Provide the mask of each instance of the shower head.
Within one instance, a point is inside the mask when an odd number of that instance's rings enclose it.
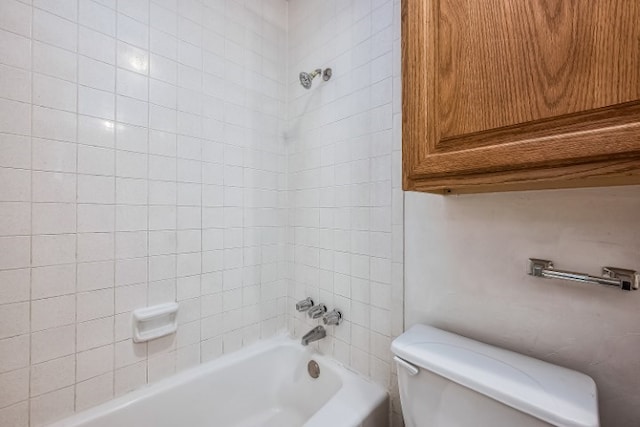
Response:
[[[305,72],[301,72],[299,75],[299,79],[302,86],[306,89],[310,89],[312,84],[312,81],[314,78],[322,73],[322,69],[317,69],[310,73]]]

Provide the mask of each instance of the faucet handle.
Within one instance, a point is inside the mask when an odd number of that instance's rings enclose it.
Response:
[[[308,316],[313,319],[317,319],[324,315],[326,313],[327,309],[326,305],[322,303],[319,304],[313,307],[308,310]]]
[[[314,304],[313,300],[309,297],[307,297],[307,298],[296,303],[296,310],[299,312],[303,312],[308,310],[314,306]]]
[[[326,325],[339,325],[342,319],[342,315],[340,311],[333,309],[331,312],[327,313],[323,316],[323,323]]]

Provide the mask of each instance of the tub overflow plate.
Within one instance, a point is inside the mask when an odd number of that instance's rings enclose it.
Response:
[[[320,369],[318,363],[313,360],[309,360],[307,368],[308,368],[308,372],[311,377],[315,379],[319,377],[320,373]]]

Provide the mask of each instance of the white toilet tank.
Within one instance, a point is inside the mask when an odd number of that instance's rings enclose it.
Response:
[[[593,380],[587,375],[516,353],[482,343],[426,325],[415,325],[393,341],[392,346],[398,369],[398,378],[403,415],[407,427],[523,427],[546,426],[577,427],[599,427],[596,385]]]

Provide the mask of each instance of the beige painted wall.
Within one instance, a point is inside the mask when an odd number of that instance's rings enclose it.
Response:
[[[414,193],[405,193],[405,327],[418,322],[427,323],[586,373],[593,377],[598,386],[602,427],[632,427],[640,424],[640,291],[630,293],[611,288],[529,277],[526,273],[529,256],[554,260],[556,267],[599,275],[602,266],[609,265],[640,270],[640,187],[616,187],[612,188],[524,192],[446,197]]]

